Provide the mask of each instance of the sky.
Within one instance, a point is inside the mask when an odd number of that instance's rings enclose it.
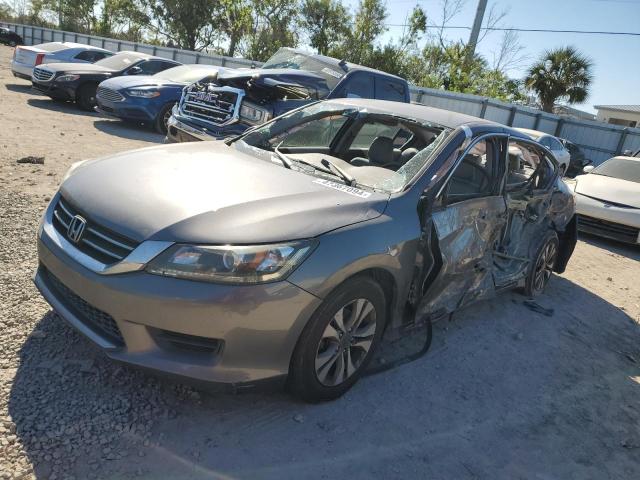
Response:
[[[576,47],[594,62],[593,72],[594,76],[590,95],[584,103],[572,106],[594,113],[593,105],[628,104],[640,105],[640,36],[589,35],[581,34],[520,32],[519,38],[527,57],[522,66],[508,72],[512,78],[522,78],[528,66],[547,49],[570,45]],[[537,29],[590,30],[640,33],[640,0],[488,0],[487,13],[494,2],[500,10],[508,8],[508,14],[501,23],[502,27]],[[387,0],[386,4],[389,15],[386,24],[403,24],[417,2],[424,9],[430,22],[440,22],[441,0]],[[459,26],[472,26],[477,6],[477,0],[467,0],[463,9],[449,24]],[[478,46],[477,51],[490,60],[500,44],[502,32],[490,32]],[[448,30],[447,37],[453,40],[462,39],[467,42],[470,30]],[[385,42],[391,38],[399,38],[402,33],[402,26],[390,26],[381,41]],[[359,0],[342,0],[355,11]]]

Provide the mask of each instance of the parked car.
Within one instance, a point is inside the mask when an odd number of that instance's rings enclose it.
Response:
[[[606,161],[597,167],[589,166],[585,167],[587,174],[576,177],[574,186],[577,208],[579,230],[630,244],[640,244],[640,158],[635,157],[617,156]]]
[[[574,143],[568,140],[559,138],[559,140],[570,155],[570,162],[566,172],[566,176],[572,178],[582,173],[585,166],[592,164],[591,160],[587,159],[582,149]]]
[[[544,146],[551,151],[556,158],[564,173],[568,171],[570,163],[570,152],[566,149],[558,138],[540,131],[522,128],[515,128],[519,131],[530,137],[530,138]]]
[[[113,359],[196,379],[224,384],[235,389],[286,379],[293,392],[309,401],[334,398],[347,391],[362,374],[384,335],[404,333],[430,318],[434,319],[507,288],[522,287],[528,296],[542,293],[553,271],[562,273],[572,253],[577,235],[572,191],[559,179],[559,166],[547,150],[512,128],[461,114],[418,105],[363,99],[339,99],[316,103],[290,112],[233,140],[156,146],[73,165],[46,211],[38,234],[39,267],[35,279],[38,289],[59,315],[99,345]],[[515,151],[509,162],[502,161],[506,150]]]
[[[210,65],[197,65],[183,65],[168,69],[151,76],[145,75],[119,77],[106,80],[99,84],[96,98],[99,112],[126,120],[150,122],[159,133],[166,134],[167,130],[167,122],[171,114],[171,110],[178,101],[185,86],[217,73],[218,68]]]
[[[328,57],[289,48],[281,48],[259,69],[232,69],[220,67],[216,79],[196,83],[185,89],[170,119],[167,140],[175,142],[219,139],[235,136],[280,114],[318,100],[342,97],[357,98],[372,98],[402,102],[410,102],[409,88],[406,80],[380,71]]]
[[[70,63],[63,63],[36,67],[33,72],[32,81],[34,88],[55,99],[75,101],[82,109],[92,111],[96,105],[96,93],[98,84],[109,78],[127,75],[151,75],[182,64],[177,62],[139,52],[124,51],[95,63],[81,65]]]
[[[24,44],[23,38],[17,33],[9,29],[4,27],[0,27],[0,43],[13,47]]]
[[[44,64],[61,63],[90,64],[114,55],[113,52],[100,48],[81,44],[66,42],[51,42],[32,46],[22,46],[16,47],[11,64],[11,69],[14,76],[25,79],[31,80],[34,67]]]

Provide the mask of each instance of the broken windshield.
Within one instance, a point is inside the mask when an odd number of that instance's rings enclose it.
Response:
[[[400,191],[430,163],[450,132],[447,128],[385,113],[372,113],[365,107],[346,106],[337,102],[319,102],[286,114],[253,130],[234,142],[235,148],[260,158],[315,176],[331,176],[334,181],[389,193]],[[364,128],[372,138],[365,148],[354,140]]]
[[[302,70],[314,73],[324,78],[331,91],[335,88],[344,74],[341,70],[329,64],[316,59],[313,57],[297,51],[285,48],[281,48],[271,57],[265,63],[261,68],[268,69],[291,69]]]

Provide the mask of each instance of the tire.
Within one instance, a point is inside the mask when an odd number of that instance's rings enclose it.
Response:
[[[289,388],[294,395],[308,402],[324,401],[338,398],[351,388],[361,376],[374,354],[380,342],[386,322],[386,304],[384,291],[373,279],[364,276],[348,280],[329,295],[314,314],[300,336],[292,357],[289,379]],[[352,314],[359,309],[366,315],[360,315],[360,322],[357,328],[351,330]]]
[[[14,40],[9,40],[8,45],[8,46],[13,47],[17,46],[17,42]]]
[[[96,98],[97,84],[86,84],[79,87],[76,99],[78,105],[82,110],[89,111],[94,111],[94,107],[97,105],[95,96]]]
[[[540,295],[544,292],[553,271],[558,254],[559,248],[559,240],[556,232],[550,229],[544,236],[535,252],[527,274],[524,290],[524,294],[530,297],[535,297]]]
[[[164,106],[157,116],[154,122],[154,127],[157,132],[166,136],[167,132],[167,122],[171,114],[172,109],[175,103],[171,103]]]

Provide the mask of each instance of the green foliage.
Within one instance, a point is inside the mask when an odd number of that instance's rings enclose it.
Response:
[[[303,30],[307,32],[309,39],[309,44],[321,54],[328,55],[332,49],[336,49],[342,40],[349,37],[351,30],[350,28],[351,16],[345,7],[337,0],[303,0],[301,5],[300,26]]]
[[[265,61],[282,46],[294,47],[298,45],[298,33],[295,28],[297,24],[298,8],[298,0],[252,0],[253,17],[251,30],[241,44],[240,51],[247,58],[260,61]]]
[[[579,52],[573,47],[564,47],[545,52],[541,58],[530,67],[524,81],[526,86],[537,94],[543,110],[547,112],[552,112],[554,104],[558,101],[565,101],[571,103],[583,102],[588,96],[593,77],[592,72],[593,64],[591,60]]]

